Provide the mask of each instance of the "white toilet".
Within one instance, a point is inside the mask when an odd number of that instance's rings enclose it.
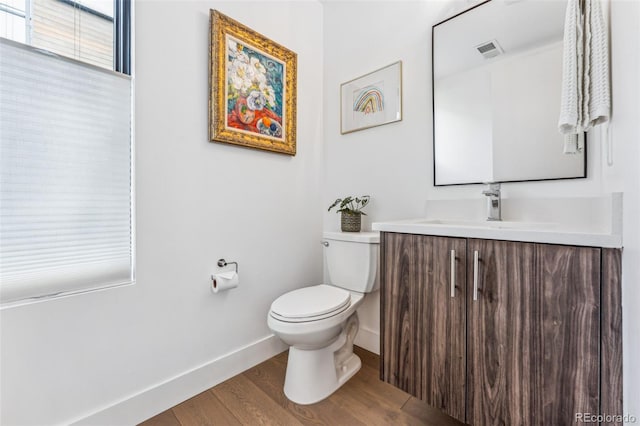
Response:
[[[322,284],[298,289],[282,295],[272,303],[268,318],[268,326],[277,336],[290,346],[284,389],[286,397],[297,404],[313,404],[331,395],[360,369],[361,361],[353,352],[353,342],[358,330],[359,324],[356,310],[362,302],[365,294],[377,290],[379,232],[346,233],[340,232],[324,232],[323,236],[324,254],[329,273],[329,284]]]

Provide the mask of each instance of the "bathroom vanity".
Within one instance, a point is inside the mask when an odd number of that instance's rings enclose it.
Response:
[[[568,425],[584,419],[583,414],[622,415],[621,268],[621,196],[615,195],[605,202],[586,199],[510,199],[502,206],[500,183],[544,180],[577,179],[587,177],[586,134],[568,138],[557,131],[562,81],[564,14],[566,2],[513,2],[485,1],[432,26],[433,131],[434,187],[491,182],[491,186],[482,193],[488,197],[487,222],[475,216],[474,200],[430,200],[427,212],[442,218],[374,223],[372,229],[381,232],[381,378],[461,421],[474,425]],[[500,221],[501,217],[519,218],[523,221]]]
[[[584,233],[568,233],[512,224],[472,223],[422,220],[376,223],[373,228],[381,231],[381,379],[442,410],[458,420],[474,425],[500,424],[515,425],[557,425],[574,423],[576,413],[609,414],[622,413],[621,294],[621,252],[619,239],[612,235],[591,235]]]

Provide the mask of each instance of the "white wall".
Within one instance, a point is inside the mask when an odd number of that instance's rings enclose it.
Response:
[[[325,205],[338,196],[369,193],[372,197],[366,222],[426,216],[429,212],[429,202],[436,200],[481,199],[482,186],[433,187],[432,168],[431,55],[431,25],[453,14],[454,9],[460,10],[461,3],[433,1],[372,1],[365,4],[361,2],[327,2],[324,8],[325,115],[324,126],[325,150]],[[625,249],[623,263],[625,406],[627,412],[640,416],[640,401],[633,396],[640,394],[640,368],[632,363],[640,357],[640,314],[636,307],[640,301],[640,227],[638,219],[640,215],[640,150],[638,142],[639,69],[637,48],[640,36],[638,27],[640,2],[620,0],[614,0],[612,7],[612,69],[614,114],[609,133],[614,145],[614,161],[612,167],[607,165],[599,129],[589,135],[588,178],[577,180],[503,184],[504,198],[541,198],[596,197],[614,191],[624,191],[624,239]],[[403,118],[401,122],[345,135],[339,134],[339,84],[399,59],[403,61]],[[371,295],[360,310],[362,328],[369,334],[378,334],[379,296]],[[338,229],[340,220],[334,213],[325,213],[324,222],[327,229]],[[346,42],[341,31],[331,31],[337,28],[349,28],[349,32],[358,36],[357,42]]]
[[[432,182],[431,149],[431,131],[430,52],[431,25],[438,13],[435,2],[378,1],[360,2],[336,1],[324,3],[324,140],[325,170],[324,203],[326,207],[336,198],[348,195],[371,195],[372,199],[363,218],[363,229],[370,229],[371,221],[417,217],[424,215],[426,198]],[[340,84],[398,60],[403,60],[403,121],[344,135],[340,135]],[[361,328],[355,342],[375,352],[379,351],[379,292],[368,295],[359,311]],[[325,210],[325,229],[336,230],[340,227],[339,215]],[[345,28],[351,36],[345,37],[345,32],[334,29]]]
[[[317,2],[254,2],[136,1],[135,25],[137,258],[137,284],[128,287],[91,293],[3,310],[1,314],[2,425],[70,423],[145,391],[271,335],[265,321],[270,303],[285,291],[321,281],[322,179],[322,6]],[[209,8],[215,8],[298,53],[298,152],[295,157],[207,142],[209,14]],[[215,270],[217,258],[238,261],[242,286],[225,294],[212,295],[207,276]],[[140,422],[155,409],[153,401],[146,407],[134,403],[117,418],[105,416],[101,422],[115,424]],[[251,360],[241,357],[225,371],[216,371],[218,377],[246,368]],[[196,388],[186,386],[162,403],[194,395]],[[253,357],[260,360],[270,357],[278,347],[274,344]]]
[[[611,5],[612,84],[613,116],[610,132],[613,150],[613,167],[606,167],[604,172],[605,190],[611,189],[624,191],[623,243],[624,247],[622,263],[623,286],[622,290],[623,308],[623,336],[624,404],[625,412],[640,418],[640,369],[637,361],[640,357],[640,292],[640,56],[637,48],[640,44],[640,2],[625,0],[614,0]]]
[[[369,226],[371,219],[377,220],[419,216],[423,214],[426,196],[432,181],[431,150],[430,34],[431,24],[437,15],[432,2],[373,1],[364,3],[357,1],[324,2],[324,94],[325,204],[340,196],[352,194],[371,194],[372,200],[366,210],[370,217],[365,217],[365,228]],[[339,90],[340,84],[396,61],[403,60],[403,121],[344,135],[340,134]],[[325,224],[328,229],[339,229],[339,214],[325,212]],[[347,37],[337,28],[347,28],[352,37]]]

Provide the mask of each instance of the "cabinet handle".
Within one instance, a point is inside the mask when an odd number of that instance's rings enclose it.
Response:
[[[473,300],[476,301],[478,300],[478,280],[479,258],[479,254],[477,250],[475,250],[474,253],[474,264],[473,285]]]
[[[455,250],[451,250],[450,253],[450,294],[453,299],[455,296],[455,263],[456,257]]]

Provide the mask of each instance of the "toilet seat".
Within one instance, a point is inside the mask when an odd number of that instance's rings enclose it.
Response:
[[[344,311],[349,307],[351,299],[351,294],[344,289],[322,284],[320,285],[312,286],[299,289],[289,292],[281,296],[272,303],[270,313],[273,318],[286,322],[307,322],[321,320],[338,314]]]

